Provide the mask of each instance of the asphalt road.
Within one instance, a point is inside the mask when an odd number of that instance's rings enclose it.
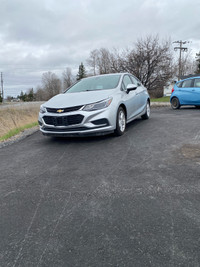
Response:
[[[110,136],[72,139],[54,139],[43,136],[38,132],[18,142],[0,149],[0,266],[19,266],[30,267],[43,266],[47,267],[56,266],[70,267],[79,266],[120,266],[200,266],[200,110],[192,108],[186,108],[175,111],[167,107],[152,110],[151,118],[147,121],[137,120],[129,125],[125,134],[121,137]]]

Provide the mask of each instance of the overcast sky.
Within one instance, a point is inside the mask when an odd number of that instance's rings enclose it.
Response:
[[[15,95],[19,94],[21,90],[25,90],[32,87],[35,89],[41,82],[42,73],[49,71],[53,71],[61,78],[61,74],[66,67],[71,67],[76,75],[79,65],[82,61],[86,66],[86,61],[91,50],[102,47],[111,48],[124,48],[131,45],[139,38],[151,34],[159,34],[160,38],[167,38],[171,37],[172,41],[181,40],[191,41],[187,46],[191,49],[193,54],[200,51],[200,0],[85,0],[0,0],[0,72],[3,72],[5,95]]]

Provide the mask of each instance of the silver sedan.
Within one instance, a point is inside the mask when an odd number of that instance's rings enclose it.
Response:
[[[118,73],[114,74],[110,74],[95,76],[83,79],[77,82],[63,93],[55,96],[41,106],[38,119],[41,131],[44,135],[57,136],[79,136],[90,135],[107,134],[113,132],[117,135],[121,135],[125,132],[126,124],[139,117],[143,119],[148,119],[150,115],[150,98],[147,90],[136,77],[128,73]]]

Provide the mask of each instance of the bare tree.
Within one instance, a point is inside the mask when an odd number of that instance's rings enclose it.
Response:
[[[160,84],[160,83],[164,85],[167,80],[169,79],[172,74],[171,64],[172,56],[170,48],[170,41],[166,41],[161,44],[159,43],[159,39],[157,36],[155,37],[150,36],[143,40],[139,40],[136,44],[135,56],[137,64],[136,65],[136,74],[141,80],[144,84],[149,90],[157,88],[157,83]]]
[[[170,45],[170,41],[166,41],[160,42],[158,36],[154,37],[152,36],[148,36],[143,39],[139,39],[135,44],[134,48],[130,50],[127,50],[126,54],[121,58],[121,66],[124,70],[132,73],[141,80],[141,81],[147,88],[152,95],[157,96],[163,96],[163,87],[169,79],[173,76],[172,57],[171,49]]]
[[[102,48],[98,50],[92,50],[96,52],[91,53],[88,62],[93,69],[95,64],[95,74],[97,69],[99,74],[118,72],[129,72],[133,74],[140,79],[142,83],[146,86],[149,91],[151,95],[158,96],[163,96],[163,87],[166,83],[174,74],[174,68],[172,62],[173,57],[171,47],[171,41],[169,40],[160,41],[158,36],[147,36],[146,38],[140,39],[136,42],[132,48],[126,49],[120,52],[115,48],[112,52],[105,48]],[[95,56],[95,62],[94,59],[94,54]]]
[[[47,97],[45,92],[42,87],[38,86],[37,85],[35,96],[36,101],[43,101],[47,100]]]
[[[91,50],[90,56],[87,61],[87,63],[91,68],[92,66],[93,73],[94,75],[99,74],[105,74],[113,72],[112,63],[113,65],[114,56],[109,50],[105,48],[100,48],[102,49],[96,49],[92,51]]]
[[[121,72],[127,72],[126,64],[126,60],[125,59],[128,53],[127,54],[127,50],[121,51],[121,52],[119,51],[115,48],[113,48],[112,52],[110,54],[110,69],[112,73]]]
[[[92,69],[93,75],[95,76],[97,73],[97,63],[99,54],[99,50],[95,49],[96,50],[92,50],[90,53],[90,57],[87,59],[87,63]]]
[[[106,74],[111,72],[111,64],[110,55],[111,55],[108,49],[104,48],[102,48],[99,50],[99,54],[97,59],[97,63],[99,74]]]
[[[196,64],[194,65],[196,65],[196,69],[195,70],[196,74],[200,74],[200,52],[198,53],[196,53],[196,58],[195,56],[196,60]]]
[[[196,68],[195,64],[196,66],[194,59],[192,57],[190,52],[188,53],[184,56],[182,57],[181,64],[181,74],[184,76],[195,73],[195,66]]]
[[[67,67],[65,71],[64,70],[62,74],[63,78],[63,88],[64,90],[71,86],[73,83],[75,79],[74,78],[72,74],[71,68]]]
[[[49,72],[44,73],[42,76],[42,82],[43,90],[45,91],[47,99],[51,98],[52,97],[61,92],[61,82],[59,78],[58,78],[56,74],[49,71]]]

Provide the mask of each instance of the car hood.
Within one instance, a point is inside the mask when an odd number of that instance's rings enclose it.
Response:
[[[103,90],[89,91],[73,93],[68,93],[60,94],[55,96],[45,103],[44,104],[45,107],[54,108],[63,108],[76,106],[89,104],[103,100],[108,98],[112,96],[116,89],[111,89],[113,90]]]

